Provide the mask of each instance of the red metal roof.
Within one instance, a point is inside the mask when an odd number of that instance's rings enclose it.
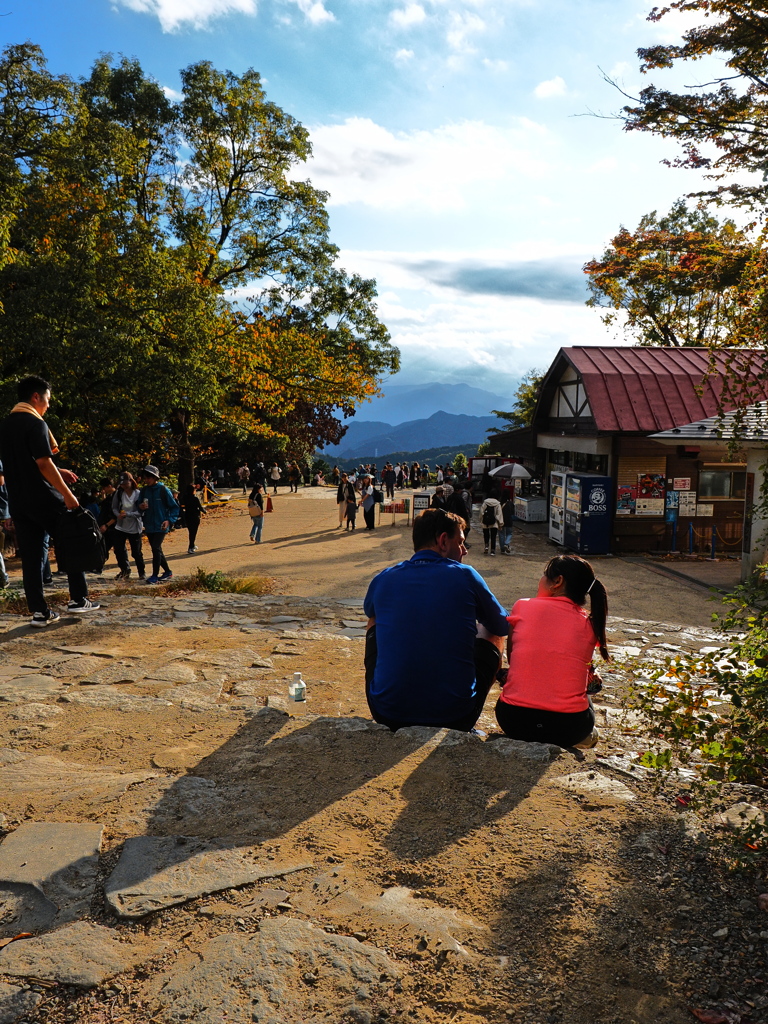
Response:
[[[648,433],[666,430],[725,412],[768,397],[768,379],[758,379],[768,377],[768,352],[741,349],[719,350],[713,354],[706,348],[594,347],[564,347],[560,353],[581,376],[597,430]]]

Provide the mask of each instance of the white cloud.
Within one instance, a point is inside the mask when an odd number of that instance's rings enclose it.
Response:
[[[537,98],[544,99],[565,95],[567,90],[565,81],[560,76],[556,76],[555,78],[543,81],[537,85],[534,90],[534,94]]]
[[[314,184],[330,193],[330,205],[360,203],[378,209],[392,210],[414,208],[436,211],[465,209],[476,201],[478,188],[483,188],[487,206],[496,198],[501,210],[523,201],[528,207],[539,200],[539,184],[549,178],[554,167],[556,142],[546,129],[528,119],[518,118],[513,127],[498,127],[475,121],[444,125],[435,129],[395,133],[366,118],[352,118],[339,125],[318,126],[310,130],[315,155],[307,166],[298,169],[297,177],[310,177]]]
[[[448,44],[455,52],[472,53],[476,51],[469,41],[470,36],[483,32],[486,28],[485,22],[476,14],[465,12],[452,11],[450,15],[449,26],[446,36]]]
[[[482,62],[483,66],[489,70],[496,73],[501,73],[506,72],[509,68],[509,64],[507,61],[500,59],[496,59],[484,58]]]
[[[402,48],[397,50],[394,56],[395,63],[405,63],[414,58],[414,51],[410,49]]]
[[[173,102],[177,102],[183,100],[183,94],[179,91],[167,86],[163,86],[162,90],[167,99]]]
[[[207,27],[209,23],[219,18],[236,13],[254,16],[257,12],[257,0],[116,0],[130,9],[157,17],[164,32],[173,32],[184,26],[200,29]],[[334,14],[327,9],[321,0],[289,0],[296,5],[310,24],[316,25],[336,21]]]
[[[405,29],[423,23],[427,17],[425,10],[419,3],[410,3],[406,7],[393,10],[390,14],[389,19],[392,24],[398,28]]]
[[[310,23],[316,25],[336,21],[335,15],[326,9],[321,0],[294,0],[294,1]]]
[[[474,260],[510,259],[510,252],[436,252],[406,253],[351,250],[341,252],[340,261],[346,268],[376,279],[379,285],[379,314],[401,351],[403,369],[397,382],[415,382],[419,380],[466,381],[495,390],[503,387],[532,367],[547,368],[560,347],[568,345],[591,345],[611,343],[596,312],[578,304],[543,302],[535,299],[484,294],[468,295],[433,283],[415,268],[438,261],[462,263]],[[561,252],[534,245],[533,250],[541,257],[560,256]],[[518,250],[523,259],[530,255],[531,245]]]
[[[151,14],[157,17],[163,30],[168,33],[176,30],[183,24],[189,24],[195,28],[204,28],[211,20],[234,13],[255,14],[257,9],[256,0],[119,0],[128,8],[137,12]]]

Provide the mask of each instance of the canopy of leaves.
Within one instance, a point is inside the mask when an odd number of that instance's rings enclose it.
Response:
[[[768,22],[764,0],[674,0],[669,6],[653,9],[648,20],[658,21],[670,12],[701,14],[700,24],[684,33],[679,44],[658,45],[638,50],[644,72],[672,67],[679,62],[696,61],[713,55],[723,63],[723,73],[702,85],[692,86],[682,93],[666,90],[650,84],[624,112],[626,129],[647,131],[676,140],[683,146],[683,156],[674,162],[679,166],[704,169],[715,181],[734,172],[755,171],[761,180],[729,182],[714,187],[714,195],[748,204],[765,205],[768,192],[764,172],[768,164]]]
[[[605,324],[610,327],[616,320],[618,310],[623,313],[619,320],[625,332],[642,345],[671,346],[730,344],[743,341],[741,327],[753,299],[746,285],[745,270],[753,257],[753,245],[731,220],[722,222],[698,209],[689,210],[683,200],[677,202],[666,216],[658,218],[655,212],[644,216],[633,233],[622,227],[600,260],[591,260],[584,267],[591,295],[587,305],[611,310],[602,317]]]
[[[531,369],[523,377],[515,393],[515,403],[512,411],[491,410],[493,414],[509,422],[511,430],[531,425],[539,395],[540,387],[545,375],[545,370]],[[493,435],[503,429],[498,427],[488,429],[489,442],[493,442]]]
[[[337,250],[329,240],[324,194],[292,176],[311,151],[306,131],[294,119],[265,99],[257,73],[218,72],[204,61],[182,72],[183,99],[173,104],[134,60],[99,58],[85,82],[51,75],[37,46],[8,47],[0,60],[0,396],[8,403],[13,379],[31,372],[50,378],[67,458],[80,465],[160,451],[168,442],[170,424],[187,441],[190,424],[207,432],[222,431],[300,453],[340,436],[340,418],[376,392],[379,374],[398,368],[398,355],[376,314],[374,282],[347,275],[335,265]]]

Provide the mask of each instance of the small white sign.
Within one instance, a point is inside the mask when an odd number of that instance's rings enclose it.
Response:
[[[714,504],[698,504],[696,507],[696,515],[700,517],[712,517],[714,513]]]
[[[689,491],[691,488],[691,478],[673,478],[673,489],[680,491]]]

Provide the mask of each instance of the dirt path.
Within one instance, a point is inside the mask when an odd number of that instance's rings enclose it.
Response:
[[[479,723],[489,738],[418,728],[391,734],[368,717],[362,681],[363,619],[359,601],[376,569],[409,554],[408,530],[386,526],[372,535],[337,535],[332,495],[310,492],[278,499],[261,547],[247,543],[248,517],[236,504],[204,523],[199,553],[187,557],[184,536],[174,534],[167,545],[174,570],[212,569],[274,575],[282,593],[264,597],[205,593],[170,597],[149,586],[131,594],[104,585],[103,610],[83,621],[72,616],[43,631],[28,628],[25,617],[0,616],[0,1021],[4,1024],[429,1024],[690,1024],[692,1009],[727,1024],[764,1024],[768,1017],[762,957],[768,920],[756,897],[768,887],[761,875],[733,875],[712,842],[718,830],[675,801],[684,780],[657,795],[637,759],[648,743],[642,724],[622,709],[623,667],[611,667],[597,705],[602,743],[584,754],[494,737],[493,694]],[[614,559],[599,562],[613,602],[608,641],[617,655],[663,660],[673,648],[693,652],[718,640],[707,627],[710,607],[700,592]],[[517,535],[515,558],[473,558],[504,602],[532,592],[550,548],[538,539]],[[308,681],[307,703],[289,702],[286,685],[297,668]]]
[[[187,555],[185,530],[173,533],[165,545],[176,572],[188,572],[199,566],[244,574],[263,573],[276,579],[280,593],[332,599],[364,597],[370,579],[378,570],[412,555],[409,531],[402,516],[394,528],[388,515],[373,534],[358,527],[354,534],[336,529],[338,518],[334,489],[305,488],[295,495],[281,491],[275,500],[275,513],[266,516],[262,545],[252,545],[248,539],[250,523],[243,498],[233,491],[230,507],[212,512],[203,522],[198,539],[199,552]],[[709,625],[716,606],[705,592],[675,580],[663,578],[642,566],[611,557],[594,558],[595,566],[608,591],[611,615],[702,626]],[[557,550],[543,538],[515,532],[512,557],[484,557],[476,513],[466,562],[478,569],[505,606],[510,607],[518,598],[534,595],[544,563]]]

